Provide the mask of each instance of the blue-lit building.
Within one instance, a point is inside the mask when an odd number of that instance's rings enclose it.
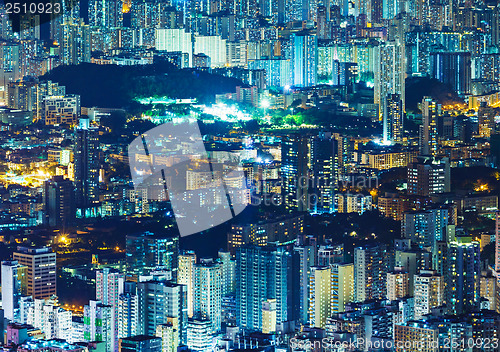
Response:
[[[89,0],[88,11],[89,23],[91,26],[104,27],[110,28],[111,27],[123,27],[123,1],[119,0]]]
[[[283,137],[281,144],[281,154],[282,158],[281,167],[281,174],[283,182],[282,189],[282,194],[286,209],[290,211],[304,211],[308,209],[308,155],[309,151],[308,140],[306,137],[298,135]]]
[[[449,314],[460,314],[478,310],[480,299],[480,279],[481,271],[480,248],[479,242],[473,240],[468,236],[457,237],[455,241],[450,242],[448,246],[448,262],[446,294],[446,301]]]
[[[297,243],[294,247],[292,259],[293,281],[298,289],[297,299],[292,302],[292,306],[293,312],[296,316],[298,321],[305,324],[308,322],[309,304],[309,276],[312,268],[317,262],[317,251],[318,253],[317,243],[313,237],[309,237],[299,236]]]
[[[421,248],[429,247],[436,248],[436,241],[446,241],[446,227],[448,224],[448,209],[444,207],[441,208],[431,209],[420,211],[409,212],[403,214],[402,227],[402,236],[405,238],[410,239],[412,244],[416,244]]]
[[[430,71],[431,77],[437,79],[447,85],[461,96],[469,95],[471,91],[471,52],[458,51],[452,52],[437,51],[430,54]]]
[[[99,201],[99,172],[100,168],[99,153],[99,133],[97,129],[89,126],[89,119],[81,119],[79,127],[75,129],[75,136],[74,165],[76,193],[75,200],[77,207],[82,209],[82,215],[89,209],[93,208]]]
[[[318,43],[316,35],[301,33],[293,35],[291,39],[292,41],[292,64],[294,75],[294,86],[307,87],[316,85],[317,83]]]
[[[276,87],[283,87],[294,84],[293,78],[292,63],[290,59],[261,59],[257,60],[249,61],[248,66],[250,70],[266,70],[266,82],[267,86]]]
[[[430,53],[437,48],[441,48],[448,52],[452,52],[460,50],[461,44],[461,35],[459,32],[445,31],[430,31],[414,30],[414,31],[406,33],[406,53],[407,57],[406,64],[406,70],[409,75],[416,76],[424,76],[430,72]]]
[[[335,201],[334,194],[338,179],[338,166],[337,153],[338,149],[337,142],[330,134],[322,134],[311,139],[311,150],[312,182],[312,188],[310,193],[315,195],[314,202],[309,203],[309,211],[320,213],[332,213],[335,209]]]
[[[183,345],[186,341],[187,307],[187,293],[186,286],[166,281],[147,281],[137,283],[138,308],[138,325],[137,330],[139,334],[145,335],[154,336],[156,332],[157,326],[164,324],[171,324],[177,327],[177,338]]]
[[[262,329],[262,303],[268,299],[276,299],[276,321],[278,324],[288,320],[289,301],[288,301],[290,292],[288,283],[291,258],[291,254],[287,251],[286,247],[280,246],[274,246],[262,247],[250,245],[246,245],[237,249],[236,258],[237,263],[236,286],[237,324],[241,329],[253,331],[257,331]]]
[[[172,279],[176,279],[177,275],[179,248],[179,238],[161,235],[157,235],[147,231],[142,233],[131,235],[127,235],[126,240],[126,262],[131,272],[137,274],[146,274],[154,268],[160,267],[164,270],[170,271],[172,275]]]

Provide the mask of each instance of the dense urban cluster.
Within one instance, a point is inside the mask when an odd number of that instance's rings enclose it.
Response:
[[[60,13],[9,13],[18,5],[0,4],[0,246],[1,276],[0,343],[2,351],[145,352],[215,351],[338,352],[457,352],[500,351],[500,125],[500,5],[498,1],[380,0],[63,0]]]

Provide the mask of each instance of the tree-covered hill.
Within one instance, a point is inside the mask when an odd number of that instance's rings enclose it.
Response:
[[[406,110],[414,111],[418,111],[418,105],[422,100],[423,96],[430,96],[437,100],[438,103],[446,105],[449,104],[463,103],[463,100],[459,97],[455,91],[445,84],[435,79],[424,77],[414,77],[406,80]]]
[[[235,87],[244,83],[234,78],[230,78],[194,69],[178,69],[164,61],[150,65],[135,66],[101,65],[87,63],[67,66],[59,66],[41,78],[54,81],[65,86],[68,94],[81,94],[81,105],[89,107],[95,106],[102,107],[118,108],[128,106],[134,98],[157,96],[166,96],[177,99],[182,98],[197,98],[200,102],[213,101],[216,94],[235,92]]]

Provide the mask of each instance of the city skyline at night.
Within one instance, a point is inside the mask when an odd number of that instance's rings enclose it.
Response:
[[[1,351],[146,352],[455,352],[500,351],[500,24],[499,0],[110,0],[10,2],[0,3],[0,331]]]

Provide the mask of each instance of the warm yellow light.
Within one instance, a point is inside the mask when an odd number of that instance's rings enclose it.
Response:
[[[131,3],[128,1],[123,1],[122,8],[122,13],[129,13],[130,11]]]
[[[488,184],[479,184],[475,186],[474,190],[478,192],[484,191],[488,191],[489,189],[489,188]]]

